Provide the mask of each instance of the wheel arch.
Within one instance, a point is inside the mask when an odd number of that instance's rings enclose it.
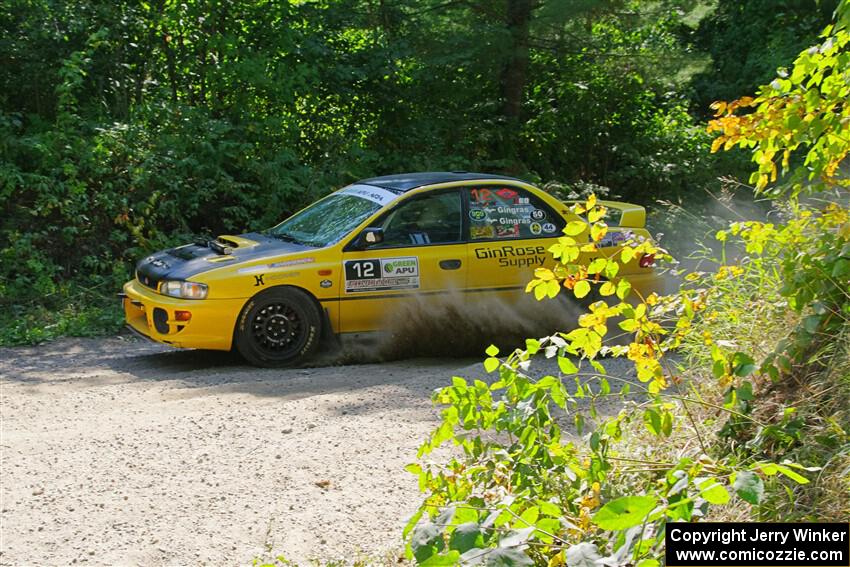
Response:
[[[310,299],[319,314],[322,325],[320,330],[323,337],[327,332],[333,333],[333,328],[326,311],[322,306],[317,297],[307,289],[297,285],[283,284],[266,287],[246,299],[241,308],[234,322],[231,334],[231,352],[236,348],[236,334],[243,316],[255,298],[271,291],[283,289],[293,289],[303,293]]]

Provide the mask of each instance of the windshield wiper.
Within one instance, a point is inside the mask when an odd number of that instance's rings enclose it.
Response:
[[[312,246],[306,242],[301,240],[294,236],[288,233],[282,232],[279,233],[275,232],[270,232],[269,235],[275,238],[286,241],[305,246]]]

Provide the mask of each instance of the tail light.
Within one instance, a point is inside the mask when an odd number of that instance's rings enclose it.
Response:
[[[655,258],[654,254],[644,254],[639,261],[639,266],[642,268],[648,268],[654,265]]]

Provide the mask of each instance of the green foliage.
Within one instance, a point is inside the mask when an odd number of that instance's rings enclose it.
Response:
[[[838,20],[821,34],[822,43],[800,53],[790,70],[783,68],[769,85],[762,86],[755,97],[744,97],[728,103],[720,101],[713,104],[717,117],[709,123],[709,132],[719,132],[712,145],[712,151],[736,147],[753,149],[752,160],[758,167],[749,180],[761,191],[781,177],[783,182],[769,188],[772,194],[814,192],[837,187],[849,188],[850,183],[840,168],[850,149],[848,119],[850,112],[846,101],[850,93],[850,75],[846,72],[850,65],[850,4],[842,0],[836,12]],[[754,109],[744,115],[739,109]]]
[[[724,407],[735,412],[718,430],[717,452],[727,458],[798,462],[830,470],[808,486],[799,485],[789,490],[794,500],[777,495],[778,476],[797,481],[796,464],[762,468],[765,480],[739,475],[735,488],[744,499],[762,504],[760,514],[765,518],[816,518],[839,519],[846,517],[846,463],[850,448],[850,414],[846,411],[850,387],[850,343],[847,331],[850,326],[850,280],[831,276],[842,272],[842,251],[850,240],[848,209],[830,204],[818,210],[788,204],[774,211],[775,223],[741,222],[718,234],[725,248],[741,247],[744,256],[734,264],[723,264],[713,273],[693,274],[690,278],[706,304],[694,326],[700,331],[684,337],[681,349],[690,366],[711,369]]]
[[[489,347],[484,369],[496,375],[492,383],[455,377],[452,384],[436,392],[433,400],[442,407],[442,423],[418,451],[420,459],[450,440],[462,453],[446,465],[424,462],[408,466],[428,496],[405,528],[409,557],[424,565],[457,560],[467,562],[512,550],[512,564],[591,564],[604,555],[606,564],[622,565],[656,561],[662,552],[667,522],[702,518],[734,500],[757,507],[763,501],[765,480],[780,476],[800,485],[810,482],[796,463],[742,458],[735,454],[707,455],[705,432],[694,422],[693,408],[708,407],[749,426],[758,423],[752,413],[734,404],[719,405],[684,387],[667,354],[695,336],[694,323],[704,316],[710,296],[693,276],[677,295],[662,297],[633,294],[623,267],[645,253],[663,261],[665,253],[649,240],[634,240],[612,250],[595,248],[606,232],[605,213],[593,196],[572,208],[587,220],[568,224],[564,236],[549,250],[561,263],[554,270],[538,269],[527,289],[541,299],[555,297],[565,289],[579,300],[592,290],[604,299],[594,300],[578,319],[578,328],[541,339],[529,339],[525,346],[501,358],[497,347]],[[753,357],[741,351],[727,352],[715,347],[710,351],[717,385],[735,384],[739,400],[753,402],[752,388],[745,385],[757,368]],[[684,431],[700,440],[697,446],[678,450],[678,459],[651,460],[628,451],[628,443],[637,431],[650,434],[649,445],[665,445]],[[600,356],[627,357],[633,364],[636,381],[607,373]],[[531,369],[536,355],[558,360],[559,374],[534,378]],[[611,396],[620,396],[624,408],[614,417],[604,418],[596,405]],[[613,320],[629,339],[627,345],[607,345],[608,326]],[[581,252],[593,252],[599,257],[582,263]],[[578,243],[576,236],[590,233],[590,243]],[[571,424],[582,441],[568,431]]]
[[[693,36],[694,44],[712,57],[709,67],[695,76],[693,82],[693,102],[700,113],[707,113],[709,105],[714,101],[733,99],[743,93],[754,92],[757,87],[772,80],[778,68],[786,66],[799,52],[813,44],[824,27],[830,22],[838,0],[750,0],[743,2],[736,0],[719,0],[709,15],[701,21]]]

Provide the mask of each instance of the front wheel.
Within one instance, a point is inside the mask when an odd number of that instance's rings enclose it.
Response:
[[[238,320],[235,335],[236,348],[247,361],[256,366],[265,367],[278,367],[292,364],[307,358],[313,353],[319,344],[321,325],[320,313],[314,302],[303,292],[297,289],[284,287],[267,290],[250,299],[243,309]]]

